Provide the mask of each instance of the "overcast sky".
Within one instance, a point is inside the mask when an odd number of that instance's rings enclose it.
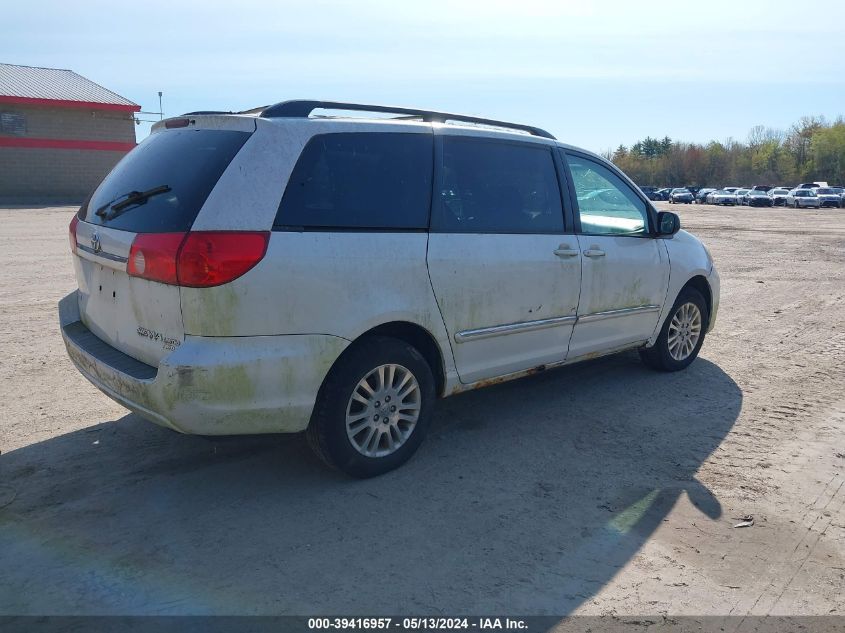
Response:
[[[158,109],[157,91],[163,91],[167,116],[197,109],[244,109],[295,97],[415,106],[523,122],[545,128],[566,142],[599,151],[651,135],[691,141],[733,138],[744,140],[754,124],[785,129],[803,115],[845,115],[845,2],[839,0],[778,1],[742,0],[685,3],[675,0],[648,2],[586,0],[546,2],[529,1],[439,2],[301,0],[297,2],[244,0],[215,7],[215,2],[65,2],[29,1],[4,3],[0,35],[0,62],[71,69],[153,111]],[[149,124],[137,126],[139,140],[147,135]]]

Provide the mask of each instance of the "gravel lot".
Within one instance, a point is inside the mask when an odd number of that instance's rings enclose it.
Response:
[[[442,401],[427,442],[406,467],[375,480],[352,481],[322,468],[299,436],[212,439],[180,436],[130,414],[86,383],[68,361],[58,332],[55,303],[74,287],[66,230],[71,208],[0,209],[0,402],[0,614],[405,614],[511,613],[526,614],[845,614],[845,213],[657,204],[681,213],[683,224],[707,242],[722,275],[722,302],[716,329],[705,343],[701,357],[685,372],[669,375],[647,371],[634,352],[566,368]],[[753,514],[754,526],[734,529],[738,517]]]

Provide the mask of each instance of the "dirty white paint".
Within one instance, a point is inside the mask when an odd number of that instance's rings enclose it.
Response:
[[[580,257],[560,258],[553,253],[563,245],[577,248],[575,235],[492,235],[432,233],[429,238],[428,265],[432,283],[446,326],[454,342],[456,334],[464,331],[575,315],[578,304],[581,264]],[[557,326],[528,331],[518,330],[504,335],[452,344],[456,365],[462,382],[469,383],[565,359],[572,328],[572,322],[561,321]]]
[[[69,354],[82,373],[108,395],[155,422],[188,433],[218,434],[299,431],[306,428],[321,382],[346,346],[374,327],[397,321],[420,326],[435,342],[442,353],[446,395],[525,375],[541,368],[565,364],[653,342],[680,289],[692,276],[703,275],[713,291],[713,323],[718,305],[719,279],[702,244],[683,231],[670,238],[606,236],[428,234],[424,232],[272,232],[265,259],[241,277],[218,288],[179,288],[127,276],[124,263],[83,253],[74,258],[80,290],[64,300],[60,311],[63,323],[81,319],[94,333],[114,347],[159,369],[154,380],[134,380],[66,341]],[[567,147],[553,140],[502,131],[415,122],[309,119],[262,119],[251,115],[223,116],[191,116],[193,127],[255,131],[212,189],[193,226],[193,230],[270,230],[292,169],[309,138],[322,133],[373,131],[416,133],[494,137]],[[125,258],[135,234],[97,227],[105,251]],[[489,336],[461,336],[467,332],[512,325]],[[89,241],[94,227],[79,223],[79,244]],[[583,251],[598,248],[607,256],[589,259]],[[577,252],[572,258],[555,255],[560,248]],[[162,124],[155,124],[153,134],[168,133]]]
[[[299,432],[305,429],[310,419],[316,393],[331,366],[350,342],[339,337],[312,335],[265,337],[185,337],[182,344],[158,363],[158,372],[152,380],[135,379],[79,348],[63,331],[63,336],[70,358],[85,377],[106,394],[150,421],[184,433],[219,435],[259,433]],[[63,299],[59,307],[61,326],[80,320],[78,295],[74,292]]]
[[[659,311],[637,310],[622,312],[620,317],[591,320],[589,316],[615,311],[664,305],[669,277],[669,262],[662,240],[648,237],[604,236],[580,235],[578,239],[582,260],[581,296],[578,308],[579,320],[575,326],[568,353],[573,357],[603,352],[632,342],[648,340],[659,320]],[[602,257],[587,257],[582,253],[591,249],[605,252]]]
[[[145,363],[155,366],[183,341],[184,333],[180,304],[179,288],[128,275],[126,262],[135,233],[79,222],[77,229],[78,256],[73,258],[78,288],[78,299],[81,320],[94,334],[119,350]],[[91,238],[96,232],[102,251],[94,253],[82,249],[91,244]]]
[[[704,246],[696,237],[685,231],[681,230],[670,238],[661,240],[665,246],[670,260],[670,275],[667,296],[657,325],[663,324],[680,291],[689,280],[697,276],[705,277],[710,287],[712,296],[712,307],[708,331],[714,327],[719,304],[720,290],[720,283],[718,274]],[[657,327],[649,341],[649,345],[653,344],[659,334],[659,327]]]

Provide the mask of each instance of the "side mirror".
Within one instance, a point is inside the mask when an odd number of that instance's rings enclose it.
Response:
[[[677,214],[670,212],[659,212],[657,217],[658,235],[669,236],[676,234],[681,228],[680,218]]]

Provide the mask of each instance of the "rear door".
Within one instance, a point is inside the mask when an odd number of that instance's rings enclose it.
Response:
[[[588,156],[567,152],[566,156],[574,193],[579,247],[583,256],[582,280],[577,323],[574,329],[569,351],[570,358],[606,352],[634,343],[648,340],[655,329],[668,288],[669,272],[668,255],[662,240],[653,238],[649,205],[632,187],[608,166]]]
[[[565,360],[577,309],[582,259],[574,235],[566,230],[558,178],[559,163],[549,145],[462,135],[451,131],[436,137],[435,168],[436,178],[427,261],[433,289],[450,338],[457,369],[462,382],[468,383]]]
[[[143,362],[155,365],[184,340],[179,287],[131,276],[126,271],[131,245],[136,236],[143,233],[183,234],[189,231],[207,197],[225,169],[249,137],[250,131],[190,128],[166,129],[155,132],[124,157],[97,188],[78,213],[77,252],[74,262],[79,289],[79,307],[82,321],[94,334],[114,347]]]

